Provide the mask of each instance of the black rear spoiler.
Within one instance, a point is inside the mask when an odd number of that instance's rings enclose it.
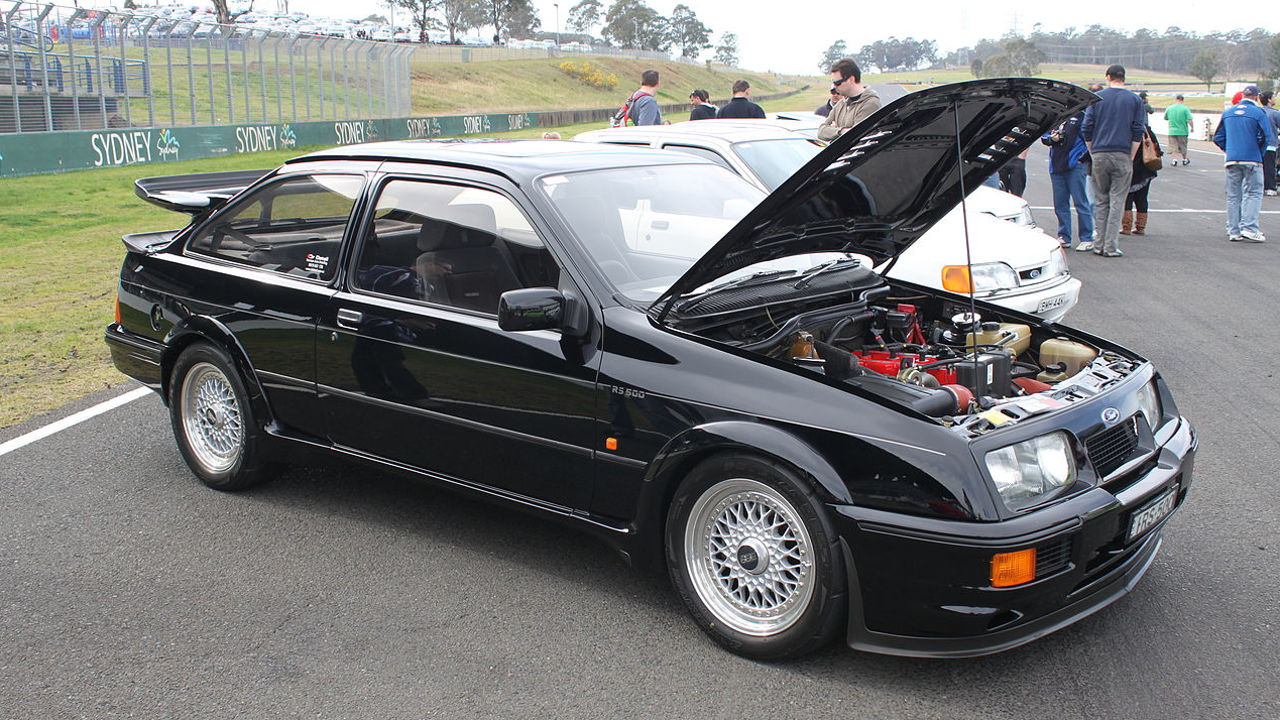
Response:
[[[135,181],[135,194],[147,202],[166,209],[197,215],[218,207],[272,170],[262,169],[141,178]]]

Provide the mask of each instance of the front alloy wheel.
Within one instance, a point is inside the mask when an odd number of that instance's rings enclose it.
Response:
[[[695,468],[678,490],[669,511],[666,534],[668,565],[676,590],[702,628],[729,650],[758,659],[778,659],[806,654],[828,643],[838,632],[846,614],[844,565],[838,542],[823,505],[811,487],[786,465],[744,453],[716,456]]]

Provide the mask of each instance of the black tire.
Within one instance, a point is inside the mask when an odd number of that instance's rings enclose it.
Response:
[[[714,456],[698,465],[681,484],[668,511],[665,542],[668,567],[676,591],[701,628],[725,648],[737,654],[760,660],[792,659],[815,651],[829,644],[843,628],[847,616],[846,575],[838,538],[822,503],[807,483],[785,464],[752,455],[737,453]]]
[[[245,384],[230,357],[220,349],[206,343],[196,343],[185,349],[175,362],[169,385],[169,407],[174,435],[183,458],[193,473],[208,487],[225,491],[241,490],[268,480],[273,468],[264,460],[262,432],[254,415]]]

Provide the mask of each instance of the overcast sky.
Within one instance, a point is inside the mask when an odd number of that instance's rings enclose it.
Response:
[[[996,38],[1013,29],[1029,34],[1038,21],[1048,33],[1074,26],[1080,31],[1095,23],[1128,32],[1145,27],[1161,32],[1174,23],[1185,30],[1203,34],[1215,31],[1273,26],[1280,13],[1273,0],[1234,0],[1226,5],[1179,0],[1147,4],[1112,0],[1077,0],[1065,3],[1000,3],[982,3],[951,0],[912,0],[900,10],[882,3],[857,3],[822,0],[683,0],[713,32],[713,43],[726,31],[737,34],[741,66],[752,70],[815,74],[824,51],[836,40],[844,40],[851,50],[890,36],[935,40],[941,54],[986,38]],[[387,15],[386,5],[376,0],[289,0],[289,9],[317,16],[360,18],[375,13]],[[565,0],[557,5],[550,0],[533,0],[546,31],[565,28],[568,12],[578,0]],[[645,0],[656,12],[668,16],[680,0]],[[278,0],[256,0],[256,9],[274,9]],[[80,4],[122,5],[124,0],[90,0]],[[165,0],[139,0],[146,5]],[[204,5],[209,0],[184,0]],[[613,0],[601,0],[607,10]],[[70,0],[54,0],[59,4],[70,5]]]

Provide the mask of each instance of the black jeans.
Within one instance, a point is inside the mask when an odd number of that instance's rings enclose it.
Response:
[[[1136,209],[1137,212],[1144,213],[1148,213],[1148,195],[1150,187],[1150,182],[1141,189],[1130,193],[1126,196],[1125,211]]]
[[[1264,190],[1277,190],[1277,169],[1276,165],[1277,151],[1273,150],[1269,150],[1264,153],[1263,163],[1264,185]]]
[[[1025,189],[1027,181],[1025,167],[1025,160],[1021,158],[1014,158],[999,170],[999,177],[1006,191],[1021,197]]]

